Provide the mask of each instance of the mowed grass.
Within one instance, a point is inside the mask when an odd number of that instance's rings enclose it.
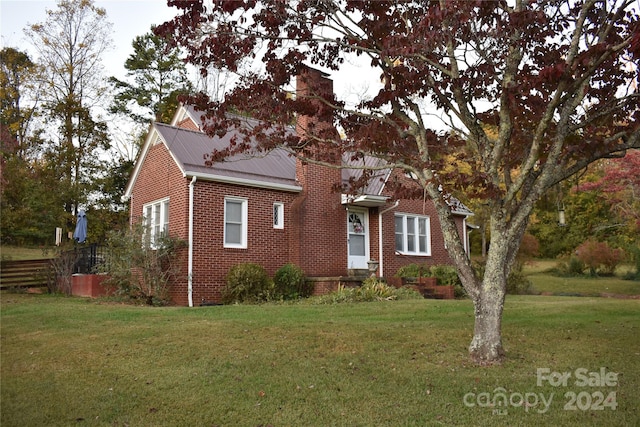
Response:
[[[556,267],[559,261],[553,260],[535,260],[528,262],[525,266],[524,270],[528,278],[532,281],[535,291],[560,295],[598,296],[603,295],[640,295],[640,281],[626,280],[622,279],[625,273],[632,270],[631,266],[625,265],[621,265],[616,271],[616,275],[609,277],[600,277],[594,278],[586,277],[563,277],[549,273],[555,267]]]
[[[468,362],[467,351],[473,324],[471,301],[418,300],[321,306],[303,304],[182,308],[150,308],[102,303],[85,299],[43,295],[1,294],[1,426],[107,425],[112,426],[370,426],[591,425],[640,426],[640,300],[529,296],[507,297],[502,334],[509,359],[501,366],[480,368]],[[576,386],[575,370],[581,368],[594,373],[603,369],[617,374],[616,385]],[[571,393],[582,394],[582,407],[598,392],[616,397],[605,409],[565,409]],[[566,386],[537,385],[536,368],[573,374]],[[478,396],[493,396],[502,391],[513,401],[505,406],[478,405]],[[545,413],[543,403],[533,401],[533,394],[552,400]],[[525,395],[530,404],[520,404]]]
[[[25,260],[39,259],[54,258],[55,248],[39,248],[3,245],[0,248],[0,258],[4,260],[14,261]]]

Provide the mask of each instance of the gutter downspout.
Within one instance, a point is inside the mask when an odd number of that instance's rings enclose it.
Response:
[[[193,307],[193,216],[194,208],[193,204],[194,196],[194,187],[197,179],[194,175],[189,185],[189,213],[188,236],[188,240],[189,244],[188,249],[188,303],[189,307]]]
[[[380,212],[379,213],[379,220],[378,224],[379,234],[379,276],[384,278],[383,257],[383,229],[382,231],[383,226],[382,215],[387,212],[397,208],[399,204],[399,200],[395,200],[395,204]]]

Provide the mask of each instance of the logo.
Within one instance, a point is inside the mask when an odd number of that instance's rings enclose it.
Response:
[[[515,391],[511,392],[502,387],[495,388],[491,391],[477,393],[471,392],[464,394],[463,403],[466,407],[490,408],[495,415],[507,415],[509,409],[513,408],[527,412],[533,412],[543,414],[549,411],[555,398],[563,404],[562,409],[570,411],[593,411],[616,410],[618,404],[616,391],[610,389],[618,386],[618,373],[610,371],[603,367],[595,372],[585,368],[579,368],[572,371],[553,371],[549,368],[536,368],[536,387],[548,387],[561,388],[563,392],[555,392],[547,393],[536,391]]]

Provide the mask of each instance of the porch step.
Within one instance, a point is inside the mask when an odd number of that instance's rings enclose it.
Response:
[[[411,286],[421,294],[424,298],[431,299],[455,299],[454,290],[452,286],[438,286],[435,278],[403,278],[401,281],[402,285],[407,285]]]
[[[368,269],[349,269],[347,274],[351,277],[369,277],[370,273]]]

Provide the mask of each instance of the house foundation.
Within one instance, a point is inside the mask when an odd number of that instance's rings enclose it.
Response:
[[[353,288],[361,286],[366,277],[346,276],[339,276],[335,277],[310,277],[305,280],[313,284],[313,296],[325,295],[337,291],[340,287],[349,288]]]
[[[72,274],[71,292],[73,296],[75,296],[95,298],[109,294],[107,290],[101,283],[109,277],[103,274],[100,275],[96,274]]]

